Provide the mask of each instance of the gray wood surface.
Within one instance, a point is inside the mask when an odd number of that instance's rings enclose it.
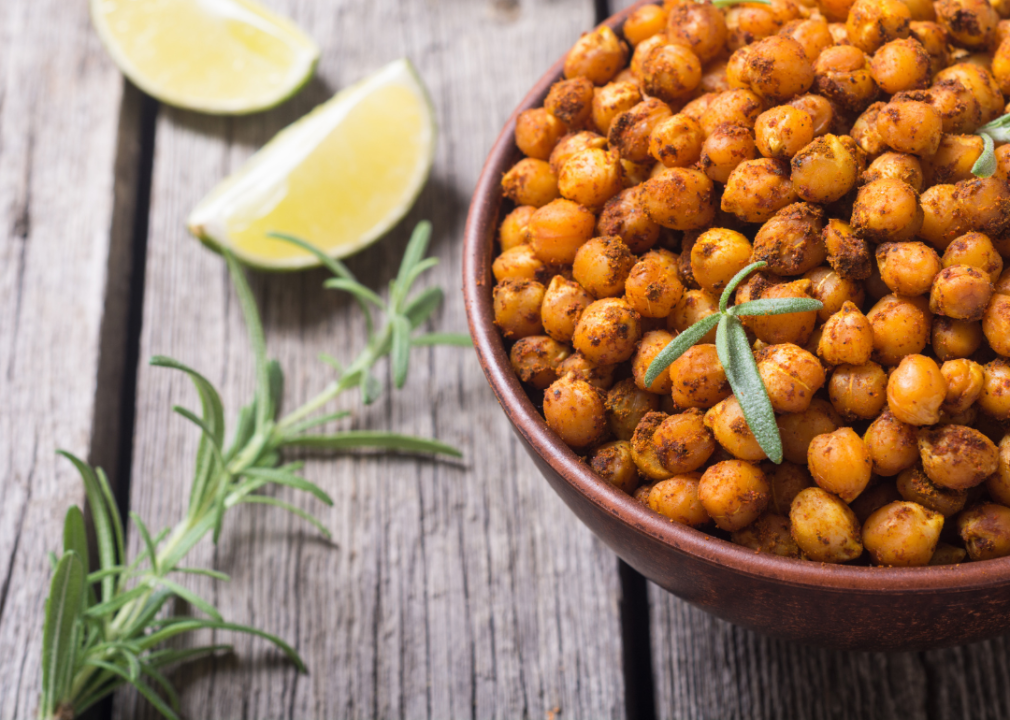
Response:
[[[0,3],[0,358],[0,651],[0,718],[32,717],[37,707],[42,618],[51,573],[46,552],[59,549],[64,514],[71,503],[83,503],[83,489],[70,463],[54,455],[58,447],[107,465],[115,458],[125,306],[123,302],[134,197],[138,92],[129,92],[123,102],[123,81],[91,30],[86,3],[57,0]]]
[[[343,405],[355,410],[354,427],[386,429],[440,438],[463,448],[463,464],[375,454],[309,462],[306,473],[337,498],[332,511],[286,493],[280,495],[318,513],[335,535],[329,544],[301,522],[271,508],[241,509],[228,518],[219,547],[205,545],[193,560],[232,574],[232,583],[191,582],[232,620],[255,625],[293,641],[311,667],[311,675],[299,676],[264,643],[229,635],[237,654],[177,672],[188,717],[545,717],[552,709],[570,717],[617,717],[624,708],[616,559],[562,506],[516,443],[470,352],[452,348],[415,352],[407,388],[365,410],[351,397]],[[414,221],[430,217],[435,227],[433,251],[443,262],[427,281],[444,285],[449,297],[433,326],[452,331],[466,328],[459,288],[461,236],[469,197],[486,153],[505,118],[532,83],[593,21],[592,1],[514,2],[389,0],[339,3],[278,0],[267,4],[288,13],[319,40],[324,52],[317,80],[293,102],[271,113],[244,119],[211,119],[162,108],[157,125],[141,357],[165,353],[200,369],[221,387],[231,413],[251,392],[252,368],[241,319],[222,261],[186,235],[182,221],[195,202],[271,135],[337,89],[403,54],[414,60],[432,92],[441,129],[434,175],[410,218],[381,244],[353,259],[350,267],[374,288],[386,286]],[[323,386],[331,374],[315,357],[321,350],[349,360],[364,339],[361,317],[344,296],[320,289],[324,274],[254,276],[254,288],[263,309],[270,350],[288,371],[287,401],[292,408]],[[131,504],[155,529],[181,516],[197,438],[192,429],[168,410],[173,403],[195,404],[185,378],[163,370],[142,368],[139,379]],[[116,717],[154,717],[151,708],[126,691],[116,699]]]

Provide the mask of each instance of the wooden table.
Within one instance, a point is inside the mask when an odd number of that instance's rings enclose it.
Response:
[[[450,292],[432,327],[457,331],[466,327],[459,288],[460,240],[468,201],[484,157],[501,124],[532,82],[586,29],[620,3],[588,0],[266,0],[312,33],[324,50],[317,77],[298,97],[276,110],[246,118],[212,118],[160,106],[123,81],[91,30],[84,0],[3,0],[0,10],[0,502],[0,718],[32,717],[37,703],[42,607],[50,574],[45,552],[58,549],[65,508],[84,499],[79,479],[53,451],[64,447],[110,469],[123,506],[138,511],[154,529],[176,522],[183,508],[197,437],[170,405],[194,405],[195,395],[181,375],[146,365],[151,354],[169,354],[201,370],[222,389],[230,416],[250,394],[253,378],[243,324],[223,262],[187,235],[182,222],[195,202],[276,132],[342,87],[403,54],[414,60],[432,93],[442,131],[432,178],[409,218],[379,245],[352,259],[351,268],[373,288],[387,284],[414,221],[430,217],[435,227],[433,251],[443,261],[431,278]],[[835,653],[775,642],[716,620],[645,583],[581,526],[536,474],[497,408],[471,352],[443,348],[416,352],[407,387],[367,409],[348,399],[355,425],[437,437],[464,449],[463,463],[374,454],[311,459],[306,472],[337,499],[320,517],[335,535],[330,543],[296,519],[273,509],[245,507],[229,517],[219,546],[201,545],[191,562],[231,573],[232,583],[186,578],[231,620],[261,627],[294,643],[312,671],[301,676],[265,643],[228,635],[237,652],[175,671],[188,718],[422,717],[441,718],[1004,718],[1010,715],[1010,671],[1004,639],[943,651],[894,655]],[[361,317],[345,296],[322,290],[323,272],[251,276],[272,352],[288,370],[286,402],[296,406],[324,385],[330,375],[318,352],[350,359],[364,335]],[[124,690],[96,716],[155,717],[153,708]],[[290,497],[315,512],[310,499]]]

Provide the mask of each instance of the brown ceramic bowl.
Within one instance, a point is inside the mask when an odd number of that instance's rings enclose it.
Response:
[[[519,438],[547,481],[577,516],[622,559],[656,584],[718,617],[768,635],[828,647],[855,650],[915,650],[954,645],[988,638],[1010,631],[1010,558],[952,566],[913,568],[883,568],[821,564],[760,554],[660,517],[598,478],[547,426],[511,368],[505,343],[493,323],[491,264],[495,256],[495,235],[504,206],[499,179],[522,156],[512,141],[517,113],[541,105],[551,84],[562,77],[561,60],[540,79],[506,123],[487,160],[473,197],[465,233],[463,273],[465,301],[471,332],[483,371]],[[605,21],[617,30],[631,8]]]

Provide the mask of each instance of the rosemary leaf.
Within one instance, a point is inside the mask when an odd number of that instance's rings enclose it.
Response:
[[[98,547],[100,565],[103,569],[117,566],[114,534],[105,499],[93,469],[71,453],[62,450],[57,452],[71,461],[78,471],[84,484],[87,500],[89,504]],[[102,601],[107,602],[112,600],[115,592],[115,582],[113,577],[102,578]]]
[[[361,284],[344,278],[332,278],[324,281],[324,288],[341,290],[350,293],[363,302],[367,302],[380,309],[385,309],[385,304],[379,296],[373,291]]]
[[[291,504],[274,497],[262,495],[250,495],[243,498],[240,502],[248,504],[261,504],[273,506],[287,511],[303,519],[311,524],[328,539],[332,539],[332,534],[324,524],[309,513]]]
[[[195,370],[171,358],[163,356],[155,356],[150,361],[150,366],[173,369],[183,372],[190,378],[200,398],[203,418],[206,425],[209,429],[209,433],[215,440],[220,447],[223,443],[224,431],[224,409],[220,396],[212,384],[201,374]]]
[[[184,662],[203,657],[219,652],[233,652],[233,646],[225,644],[220,644],[190,648],[178,649],[170,648],[151,652],[146,657],[149,666],[160,668],[178,662]]]
[[[410,283],[406,281],[414,269],[421,261],[429,245],[432,229],[431,223],[427,221],[421,221],[415,227],[404,253],[394,286],[396,292],[391,300],[392,307],[398,308],[409,290]]]
[[[328,506],[333,506],[333,499],[314,483],[295,474],[278,469],[258,468],[251,468],[242,473],[246,476],[266,480],[277,484],[291,487],[309,493]]]
[[[79,622],[83,608],[85,584],[85,569],[78,554],[72,550],[65,553],[58,562],[50,584],[43,629],[42,670],[42,691],[40,701],[43,711],[49,716],[54,716],[58,706],[69,694],[77,657],[77,642]]]
[[[456,333],[428,333],[411,339],[412,345],[417,346],[436,346],[440,345],[445,346],[472,347],[473,343],[472,339],[468,334]]]
[[[170,682],[157,668],[146,662],[141,665],[141,671],[157,683],[162,692],[166,695],[172,708],[176,713],[180,713],[180,698],[177,692]]]
[[[166,578],[162,577],[156,581],[159,585],[181,598],[207,615],[217,621],[223,621],[223,618],[214,606],[194,592],[185,587]]]
[[[420,327],[433,313],[443,301],[444,293],[440,287],[430,287],[420,292],[416,297],[409,301],[403,309],[402,314],[408,318],[412,329]]]
[[[673,339],[654,359],[645,374],[645,386],[651,386],[652,382],[671,364],[709,332],[719,321],[722,316],[720,313],[715,313],[700,320]]]
[[[144,522],[136,512],[130,511],[130,517],[139,530],[147,551],[152,567],[153,572],[156,574],[159,572],[156,546]]]
[[[95,658],[88,658],[84,664],[105,670],[118,676],[131,684],[163,715],[170,720],[179,720],[179,716],[172,709],[150,686],[140,680],[131,680],[129,673],[118,665]]]
[[[821,310],[823,306],[822,302],[809,298],[772,298],[752,300],[729,308],[728,313],[734,316],[758,316],[786,314]]]
[[[310,436],[301,436],[291,439],[287,444],[294,446],[335,450],[347,450],[367,447],[384,448],[409,452],[428,452],[456,457],[462,457],[461,453],[453,447],[435,440],[379,431],[349,431],[332,435]]]
[[[265,344],[265,337],[256,304],[242,268],[231,252],[225,250],[224,254],[246,323],[248,336],[255,360],[256,376],[256,429],[262,429],[273,418],[274,410],[271,401],[271,386]]]
[[[730,299],[738,286],[752,273],[767,266],[766,261],[759,261],[750,264],[742,269],[729,281],[720,298],[720,312],[725,313]]]
[[[410,334],[411,329],[409,320],[404,315],[395,314],[390,319],[392,330],[392,339],[391,356],[394,384],[396,388],[402,388],[405,384],[409,367],[411,340]]]
[[[64,554],[72,551],[76,553],[85,569],[89,567],[89,557],[84,517],[79,507],[73,505],[68,508],[64,523],[63,544]]]
[[[739,319],[731,315],[725,315],[718,326],[716,342],[717,352],[732,390],[739,403],[748,426],[769,459],[778,464],[782,462],[783,452],[775,415],[764,384],[761,378],[744,329]]]
[[[144,637],[140,642],[141,648],[150,648],[183,633],[204,629],[219,630],[229,630],[248,634],[268,640],[282,651],[297,668],[300,672],[306,672],[306,666],[296,651],[289,645],[279,638],[269,633],[252,627],[231,623],[207,620],[196,618],[188,618],[178,621],[172,621],[164,627]]]
[[[199,575],[226,582],[230,582],[230,576],[224,573],[211,569],[201,568],[177,567],[172,570],[184,574]]]
[[[983,150],[980,156],[972,166],[971,171],[975,176],[982,178],[986,178],[990,177],[995,173],[997,165],[994,149],[995,150],[993,136],[986,132],[979,132],[983,140],[984,145]]]
[[[305,431],[326,423],[342,419],[351,415],[350,411],[339,411],[315,417],[306,420],[295,424],[286,429],[287,435],[297,435]]]

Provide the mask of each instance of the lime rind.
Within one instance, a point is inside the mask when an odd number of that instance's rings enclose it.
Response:
[[[333,97],[281,131],[257,152],[236,172],[224,180],[197,204],[186,221],[189,231],[211,249],[219,253],[226,248],[245,264],[258,269],[270,271],[294,271],[318,266],[320,262],[314,255],[301,252],[285,258],[266,258],[246,251],[229,239],[228,224],[230,218],[255,213],[266,197],[283,188],[284,181],[339,125],[360,100],[376,89],[395,83],[407,88],[416,94],[426,114],[420,143],[426,150],[415,162],[413,173],[395,207],[384,215],[365,233],[332,249],[325,249],[326,243],[319,238],[304,238],[324,248],[328,256],[338,259],[352,255],[370,245],[389,232],[410,210],[425,185],[434,161],[437,127],[432,101],[427,89],[410,61],[406,58],[392,62],[373,74],[339,92]],[[279,227],[274,231],[285,232],[285,228]]]
[[[103,45],[121,72],[140,89],[163,103],[184,109],[216,115],[241,115],[259,112],[275,107],[299,92],[312,77],[320,56],[319,46],[292,21],[270,11],[251,0],[200,0],[220,16],[269,32],[295,51],[293,60],[287,68],[285,79],[279,83],[275,92],[263,94],[254,98],[244,97],[197,97],[177,92],[153,80],[139,70],[109,27],[106,8],[115,6],[115,0],[90,0],[90,11],[93,25]]]

